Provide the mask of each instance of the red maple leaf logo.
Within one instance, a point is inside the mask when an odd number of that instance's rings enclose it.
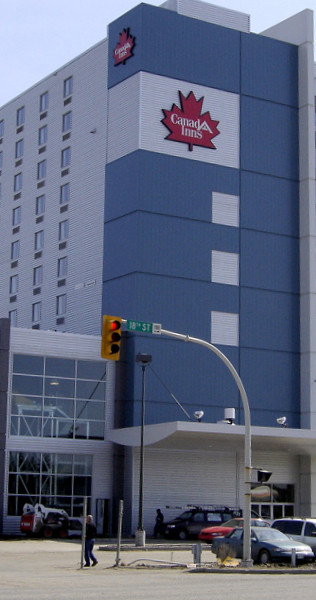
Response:
[[[216,128],[219,122],[212,119],[209,112],[201,114],[204,97],[197,101],[192,91],[188,94],[187,98],[179,91],[181,109],[174,103],[171,110],[162,109],[165,117],[161,122],[165,125],[170,132],[166,139],[179,142],[188,143],[190,152],[193,150],[193,145],[197,145],[213,149],[216,149],[211,140],[221,132]]]
[[[133,49],[135,45],[135,37],[131,36],[129,32],[129,28],[122,31],[119,35],[119,41],[116,46],[113,52],[113,57],[115,60],[114,66],[117,66],[119,64],[125,64],[125,61],[133,55]]]

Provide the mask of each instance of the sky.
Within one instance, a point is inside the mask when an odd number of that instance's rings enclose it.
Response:
[[[0,75],[0,107],[107,36],[107,25],[138,4],[137,0],[0,0],[1,30]],[[310,0],[216,0],[213,4],[250,14],[251,32],[258,33],[279,22],[307,8],[312,9],[314,2]],[[163,0],[149,0],[148,4],[158,6],[162,4]]]

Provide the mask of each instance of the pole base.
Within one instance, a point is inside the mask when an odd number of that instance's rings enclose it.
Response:
[[[253,566],[253,561],[252,559],[248,559],[246,560],[242,560],[241,563],[241,567],[246,568],[252,568]]]
[[[146,531],[144,530],[136,530],[135,535],[135,546],[140,547],[144,547],[146,544]]]

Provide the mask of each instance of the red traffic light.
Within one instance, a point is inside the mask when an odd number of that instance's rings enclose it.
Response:
[[[103,318],[102,336],[101,347],[101,357],[111,360],[119,360],[120,354],[121,332],[121,318],[108,315],[104,315]]]

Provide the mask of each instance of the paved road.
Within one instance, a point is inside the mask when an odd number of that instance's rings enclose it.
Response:
[[[316,565],[312,573],[300,574],[295,570],[290,574],[253,574],[198,572],[186,567],[167,567],[162,563],[152,561],[174,561],[186,565],[192,562],[191,546],[186,550],[132,550],[121,553],[122,564],[130,566],[115,567],[116,551],[100,551],[96,544],[96,552],[99,563],[95,568],[80,569],[81,548],[80,542],[51,540],[0,541],[0,600],[7,600],[96,600],[221,600],[232,597],[236,600],[271,600],[283,598],[287,600],[310,600],[315,597],[316,575]],[[215,560],[210,551],[205,551],[202,556],[205,562]]]

